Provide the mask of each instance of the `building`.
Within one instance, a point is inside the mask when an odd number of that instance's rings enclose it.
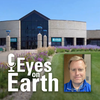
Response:
[[[6,30],[11,30],[10,35],[11,39],[10,40],[11,44],[11,48],[20,49],[33,49],[38,47],[37,38],[37,36],[40,32],[42,35],[42,45],[43,43],[43,36],[46,35],[47,37],[47,47],[50,43],[53,46],[59,46],[76,45],[80,45],[95,44],[100,46],[100,38],[97,37],[100,36],[100,31],[98,30],[99,31],[92,30],[94,31],[88,30],[87,32],[86,27],[86,22],[77,21],[61,20],[52,20],[49,18],[40,13],[35,10],[31,12],[18,20],[6,21],[0,21],[0,46],[6,45],[6,37],[7,35]],[[97,35],[94,35],[95,34]]]
[[[49,33],[48,31],[49,35],[49,43],[51,40],[51,45],[56,46],[54,45],[58,46],[62,46],[73,45],[86,45],[87,34],[86,33],[86,22],[74,21],[60,20],[49,20]],[[57,39],[61,40],[59,42],[55,40]]]
[[[100,30],[87,30],[87,44],[96,45],[100,46]]]

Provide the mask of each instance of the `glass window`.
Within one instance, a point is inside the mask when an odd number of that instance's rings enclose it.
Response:
[[[89,41],[88,44],[100,46],[100,40],[98,39],[90,39],[92,40],[87,40]]]
[[[37,26],[41,26],[43,29],[41,30],[42,38],[44,34],[43,30],[45,29],[46,31],[47,29],[47,34],[46,32],[47,36],[47,42],[48,40],[48,20],[44,19],[46,18],[40,17],[42,16],[36,13],[34,13],[29,16],[21,20],[21,45],[22,47],[20,48],[25,49],[29,48],[30,49],[29,47],[31,47],[30,45],[32,45],[32,49],[33,48],[37,48],[37,36],[39,32],[39,29],[38,31]],[[31,44],[27,42],[30,40],[32,43]],[[26,44],[23,44],[24,43]]]
[[[73,38],[64,38],[64,44],[65,46],[69,45],[73,45]]]
[[[6,45],[6,38],[0,38],[0,45],[2,46]]]
[[[84,45],[84,38],[78,38],[76,39],[77,45]]]

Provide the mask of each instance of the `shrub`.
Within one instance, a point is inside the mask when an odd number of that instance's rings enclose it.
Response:
[[[70,52],[74,52],[78,50],[74,48],[70,50],[72,51]]]
[[[91,48],[88,50],[93,51],[95,50]]]
[[[65,52],[69,52],[70,50],[69,49],[65,49]]]
[[[89,49],[85,48],[85,51],[89,51]]]
[[[47,52],[48,50],[48,48],[46,47],[40,47],[42,48],[38,48],[37,50],[38,54],[40,52]]]
[[[56,51],[55,47],[48,47],[48,56],[49,56],[55,53],[55,49]]]
[[[8,87],[8,66],[7,68],[6,63],[2,62],[4,63],[0,63],[0,97],[1,99],[8,95],[7,89]]]
[[[0,92],[0,99],[2,99],[8,95],[9,94],[7,90],[2,90],[2,92]]]
[[[100,51],[100,49],[97,49],[97,51]]]
[[[48,57],[49,56],[55,53],[55,49],[56,51],[55,47],[49,46],[50,47],[45,47],[39,48],[37,49],[38,53],[41,52],[47,52],[48,53]]]
[[[59,46],[55,48],[59,49],[57,48],[61,49],[65,49],[66,52],[66,48],[67,49],[72,52],[81,51],[100,51],[100,46],[94,45],[78,45],[74,46],[73,45],[69,46]],[[59,52],[59,50],[56,51]]]
[[[59,48],[58,49],[57,47],[56,52],[59,53],[65,52],[65,49]]]

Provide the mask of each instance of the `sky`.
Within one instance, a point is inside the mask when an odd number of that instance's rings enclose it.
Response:
[[[100,30],[100,0],[0,0],[0,21],[14,20],[18,20],[32,11],[35,10],[39,12],[47,17],[51,19],[62,20],[70,20],[81,21],[86,22],[87,28],[87,30]]]

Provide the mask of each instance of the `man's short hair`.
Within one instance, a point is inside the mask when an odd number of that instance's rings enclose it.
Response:
[[[69,60],[68,67],[70,70],[70,65],[72,61],[77,61],[82,60],[84,62],[85,66],[86,69],[87,66],[85,61],[82,57],[78,56],[74,56]]]

